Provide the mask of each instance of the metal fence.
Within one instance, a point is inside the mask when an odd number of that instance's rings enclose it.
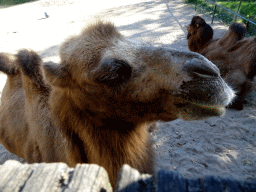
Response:
[[[233,21],[237,21],[239,17],[241,22],[241,20],[246,24],[247,30],[247,34],[251,36],[256,36],[256,12],[255,14],[255,18],[249,19],[248,19],[244,16],[238,13],[240,13],[240,12],[242,0],[240,0],[236,1],[236,4],[232,7],[233,11],[219,4],[213,0],[184,0],[188,3],[196,4],[195,5],[195,10],[201,12],[208,14],[212,16],[212,24],[213,22],[215,17],[219,18],[224,22],[228,24],[229,24]],[[229,2],[227,1],[229,0],[223,0],[223,2]],[[235,2],[233,1],[229,1],[230,2]]]

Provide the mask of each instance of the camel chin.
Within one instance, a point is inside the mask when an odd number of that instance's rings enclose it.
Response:
[[[184,120],[200,120],[208,118],[214,116],[221,116],[225,114],[226,108],[230,102],[235,96],[235,95],[232,89],[229,88],[228,93],[226,96],[226,99],[222,100],[223,101],[216,102],[216,100],[213,101],[208,103],[202,102],[185,101],[182,103],[177,104],[178,107],[180,111],[179,114],[179,118],[183,119]]]
[[[202,105],[195,103],[188,103],[183,110],[183,111],[180,112],[179,117],[180,118],[184,120],[200,120],[205,119],[209,117],[216,116],[220,116],[224,114],[225,112],[225,107],[223,106],[210,106]]]

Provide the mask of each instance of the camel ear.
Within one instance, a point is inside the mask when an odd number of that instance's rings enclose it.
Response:
[[[109,58],[102,60],[99,66],[99,67],[92,71],[91,75],[93,80],[98,83],[101,83],[106,85],[112,87],[118,86],[124,83],[130,79],[132,71],[132,67],[125,61],[112,58]]]
[[[71,82],[71,78],[68,72],[64,69],[58,64],[53,62],[47,62],[42,65],[42,69],[44,78],[49,84],[58,87],[62,87],[62,88],[70,86]]]

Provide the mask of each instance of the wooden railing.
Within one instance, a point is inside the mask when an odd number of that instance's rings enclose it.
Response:
[[[152,175],[139,173],[137,170],[132,168],[128,165],[123,166],[118,175],[116,186],[111,186],[105,169],[97,165],[89,164],[79,164],[74,168],[69,168],[66,164],[62,163],[21,164],[19,161],[9,160],[2,165],[0,165],[0,191],[4,192],[81,192],[85,191],[92,192],[110,192],[114,191],[119,192],[198,192],[196,191],[205,192],[209,191],[220,192],[226,191],[231,192],[237,192],[256,191],[256,181],[252,182],[247,182],[221,178],[210,176],[202,178],[192,179],[187,179],[185,178],[177,172],[172,172],[161,170]]]

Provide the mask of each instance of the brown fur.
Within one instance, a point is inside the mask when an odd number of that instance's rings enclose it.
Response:
[[[8,77],[3,93],[0,111],[0,140],[7,149],[25,159],[28,163],[39,162],[64,162],[73,167],[78,163],[94,163],[102,166],[107,170],[112,185],[115,185],[118,170],[126,163],[144,173],[153,173],[154,159],[151,140],[146,125],[158,120],[169,121],[179,118],[187,120],[204,118],[223,114],[225,107],[234,96],[233,92],[223,81],[216,66],[203,57],[196,53],[189,53],[154,47],[150,45],[127,40],[120,34],[112,24],[100,21],[85,28],[81,34],[67,40],[60,48],[61,64],[51,62],[43,63],[38,55],[34,51],[22,50],[16,55],[14,60],[5,59],[11,57],[5,54],[0,55],[0,65]]]
[[[212,39],[213,35],[213,31],[210,25],[208,25],[200,16],[194,16],[190,24],[187,29],[188,31],[187,37],[188,41],[188,46],[191,51],[196,52],[201,54],[214,63],[220,70],[221,75],[224,79],[236,92],[237,96],[230,107],[241,110],[243,107],[243,103],[245,98],[253,89],[254,84],[253,79],[256,74],[256,37],[244,38],[246,28],[244,24],[240,23],[234,23],[229,26],[229,30],[225,33],[223,37],[219,39]]]

